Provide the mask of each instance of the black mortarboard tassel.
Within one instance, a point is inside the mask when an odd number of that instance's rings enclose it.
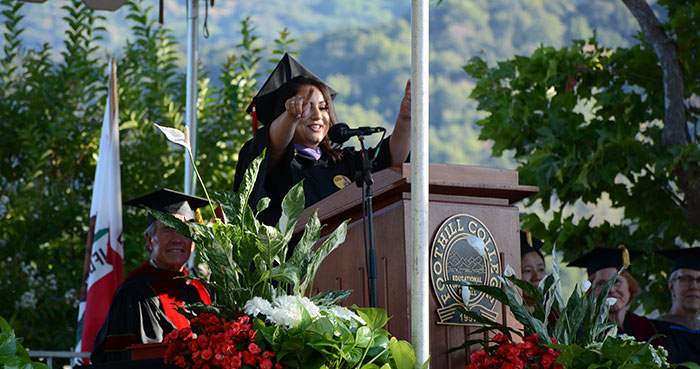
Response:
[[[526,231],[520,230],[520,243],[521,257],[522,257],[531,252],[537,252],[544,260],[544,257],[540,250],[540,248],[545,244],[540,240],[531,236],[530,230],[524,230]]]
[[[663,250],[656,252],[670,259],[674,260],[674,264],[670,272],[674,272],[675,270],[683,268],[686,269],[700,270],[700,247],[696,247],[692,248],[683,248],[668,250]]]
[[[627,250],[622,248],[611,248],[597,247],[568,264],[568,266],[579,267],[586,268],[589,277],[599,270],[612,267],[619,269],[625,264],[624,255]],[[634,259],[642,254],[642,252],[630,249],[629,254],[630,259]]]
[[[179,214],[183,216],[188,220],[195,220],[195,210],[209,204],[206,199],[167,189],[161,189],[148,194],[125,202],[126,206],[127,205],[143,208],[148,208],[172,214]],[[148,225],[152,224],[156,219],[149,214],[148,219]]]
[[[283,97],[279,94],[283,91],[279,88],[296,77],[304,77],[316,80],[319,82],[328,86],[331,96],[334,99],[337,94],[331,87],[288,54],[286,53],[282,58],[256,95],[246,110],[247,113],[252,113],[255,107],[257,119],[261,124],[271,124],[283,111],[278,110],[284,105],[280,101]],[[254,121],[254,128],[257,123]]]

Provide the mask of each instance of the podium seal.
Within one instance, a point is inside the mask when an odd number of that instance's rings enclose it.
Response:
[[[497,246],[490,231],[480,220],[473,216],[465,214],[458,214],[449,218],[442,223],[433,239],[430,255],[430,267],[433,290],[440,306],[437,310],[438,318],[438,324],[455,325],[470,325],[477,326],[481,324],[466,316],[458,310],[459,307],[466,308],[461,293],[462,286],[449,284],[445,284],[444,281],[457,281],[470,282],[497,287],[499,283],[497,276],[502,274],[502,267]],[[495,308],[496,300],[479,291],[471,290],[471,295],[467,305],[469,310],[496,321],[499,315]],[[485,256],[480,255],[470,243],[477,240],[467,235],[473,236],[482,241],[485,247]]]

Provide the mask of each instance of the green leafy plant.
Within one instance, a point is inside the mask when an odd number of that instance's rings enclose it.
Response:
[[[160,221],[192,239],[197,245],[201,258],[211,272],[209,278],[189,277],[200,280],[214,292],[213,305],[195,304],[187,306],[191,311],[217,315],[228,323],[246,314],[254,319],[253,328],[257,338],[251,351],[243,345],[240,351],[231,349],[233,342],[218,345],[206,355],[211,365],[219,366],[240,356],[249,359],[242,361],[249,365],[265,360],[265,366],[272,365],[269,357],[258,356],[260,347],[270,347],[276,358],[276,362],[284,367],[295,367],[336,369],[361,367],[366,369],[381,368],[412,369],[417,362],[411,344],[392,337],[383,328],[388,320],[386,311],[379,309],[362,309],[355,307],[356,314],[335,304],[349,295],[351,291],[327,291],[308,298],[317,271],[324,259],[345,240],[347,221],[342,223],[318,245],[322,227],[316,211],[311,215],[299,240],[290,247],[297,220],[305,208],[303,182],[299,182],[284,196],[280,218],[275,226],[268,226],[255,217],[269,205],[269,198],[260,199],[254,211],[248,204],[265,151],[247,167],[238,192],[216,192],[213,197],[221,205],[226,221],[218,219],[208,225],[182,221],[167,213],[151,210],[152,214]],[[188,339],[189,328],[169,334],[169,361],[185,367],[189,363],[175,347],[187,347],[181,339]],[[191,150],[184,134],[176,129],[157,126],[169,140]],[[222,335],[212,335],[206,330],[195,333],[213,338],[220,340]],[[192,360],[201,360],[201,350],[192,349]]]
[[[585,280],[576,286],[566,302],[562,300],[560,291],[557,258],[553,257],[553,271],[536,287],[511,275],[501,277],[502,288],[481,285],[469,282],[451,281],[445,282],[481,291],[509,307],[514,316],[523,326],[522,331],[500,324],[470,311],[462,312],[484,326],[474,333],[496,330],[506,338],[496,341],[498,347],[512,341],[512,335],[516,335],[543,347],[557,350],[556,363],[566,368],[645,368],[654,369],[667,368],[671,365],[666,362],[667,352],[663,347],[655,348],[650,342],[637,342],[631,337],[624,335],[617,337],[617,325],[607,320],[609,308],[615,301],[607,296],[612,285],[626,267],[621,268],[597,293],[590,292],[590,282]],[[480,343],[488,352],[494,352],[493,339],[467,340],[462,347]],[[531,313],[525,306],[521,295],[525,292],[534,298],[534,308]],[[691,368],[700,369],[699,365],[692,363],[682,363],[674,366],[685,365]],[[481,359],[484,354],[474,354],[472,359]]]
[[[38,362],[33,362],[30,357],[28,352],[23,347],[21,343],[22,339],[16,337],[14,332],[7,321],[2,317],[0,317],[0,368],[21,368],[25,369],[29,368],[40,369],[49,369],[48,365]]]

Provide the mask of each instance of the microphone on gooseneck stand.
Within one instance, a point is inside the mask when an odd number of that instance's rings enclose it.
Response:
[[[352,137],[359,136],[365,136],[380,132],[386,131],[386,129],[381,127],[367,127],[351,128],[345,123],[337,123],[330,128],[328,134],[329,139],[334,142],[340,144],[344,143]]]

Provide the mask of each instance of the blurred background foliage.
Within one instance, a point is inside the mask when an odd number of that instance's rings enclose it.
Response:
[[[157,1],[135,0],[113,13],[87,11],[78,0],[50,0],[43,4],[26,4],[12,0],[1,0],[0,50],[0,197],[0,293],[8,303],[0,304],[0,315],[8,318],[27,348],[69,350],[74,344],[78,299],[94,172],[107,84],[106,67],[111,56],[117,60],[119,94],[123,200],[163,187],[182,189],[185,154],[155,131],[152,122],[179,128],[184,127],[185,99],[186,5],[181,1],[165,0],[165,25],[157,24]],[[198,166],[209,190],[230,189],[239,146],[251,136],[250,119],[243,110],[283,50],[295,51],[298,59],[341,93],[335,101],[339,119],[353,125],[393,125],[410,68],[410,3],[398,0],[307,0],[298,2],[226,0],[208,9],[209,39],[199,38],[199,129]],[[478,100],[469,98],[478,80],[462,69],[475,55],[491,66],[519,55],[531,55],[543,45],[558,49],[594,35],[600,48],[637,46],[637,23],[621,2],[606,0],[443,0],[430,9],[430,161],[517,169],[525,163],[516,146],[503,143],[497,135],[486,135],[477,123],[493,114],[477,110]],[[546,193],[551,207],[541,207],[542,200],[519,205],[538,236],[551,242],[557,238],[535,223],[567,220],[582,236],[589,227],[606,223],[624,226],[625,211],[604,196],[598,201],[562,202]],[[124,207],[125,274],[146,259],[142,245],[143,215]],[[537,177],[521,172],[523,184],[542,185]],[[577,270],[565,274],[569,286],[582,277]],[[575,254],[591,244],[565,243]],[[666,7],[653,5],[661,18],[666,19]],[[558,219],[550,209],[560,207],[563,215]],[[200,7],[200,32],[205,11],[203,3]],[[655,299],[644,305],[657,306]]]

